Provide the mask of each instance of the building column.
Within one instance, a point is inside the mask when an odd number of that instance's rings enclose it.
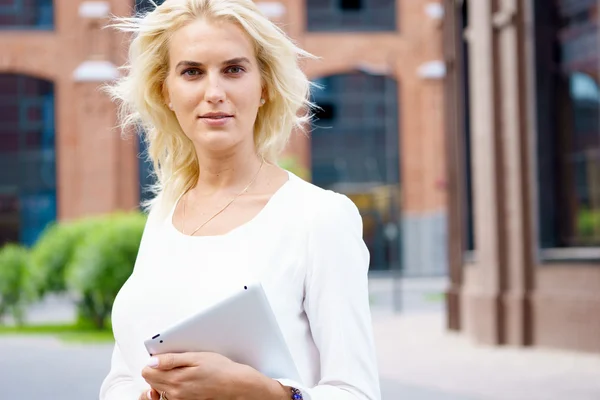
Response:
[[[525,15],[524,2],[519,0],[502,0],[498,11],[494,14],[493,21],[494,29],[497,33],[500,74],[500,103],[501,133],[504,158],[503,162],[504,180],[503,202],[506,216],[506,287],[503,296],[503,303],[505,310],[505,336],[507,345],[531,345],[531,305],[529,299],[529,292],[532,288],[533,270],[533,247],[531,221],[531,207],[530,184],[531,180],[529,134],[527,119],[529,105],[527,98],[529,86],[526,78],[525,29]]]
[[[470,54],[470,91],[471,105],[470,114],[472,130],[471,139],[472,148],[474,224],[475,240],[475,264],[465,267],[462,304],[463,314],[462,324],[468,335],[483,343],[490,344],[499,344],[504,342],[503,313],[502,293],[505,283],[506,245],[503,234],[505,227],[505,214],[502,195],[504,191],[502,166],[503,150],[499,128],[500,116],[499,89],[497,47],[492,25],[493,5],[491,0],[469,0],[469,24],[467,35]]]
[[[463,77],[462,30],[460,22],[461,4],[453,0],[444,0],[445,13],[444,20],[444,56],[447,69],[447,74],[445,84],[445,119],[446,141],[446,156],[448,195],[448,249],[447,253],[448,259],[449,285],[446,294],[447,328],[458,332],[461,328],[461,316],[460,303],[463,275],[463,268],[464,246],[466,233],[465,220],[465,165],[464,126],[463,119],[465,104],[461,95],[462,87],[466,85]]]

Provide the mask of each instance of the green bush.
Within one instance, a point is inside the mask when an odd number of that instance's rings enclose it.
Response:
[[[0,320],[10,312],[17,325],[22,325],[24,320],[24,308],[32,299],[32,291],[28,274],[30,260],[28,251],[23,247],[13,244],[7,244],[0,251]]]
[[[600,210],[592,210],[583,208],[579,212],[577,218],[577,225],[578,235],[583,238],[588,239],[594,239],[599,235],[600,231]]]
[[[88,233],[93,231],[95,226],[97,226],[101,220],[98,218],[87,218],[71,222],[63,223],[54,223],[47,228],[45,230],[31,251],[31,280],[37,297],[40,298],[49,293],[60,293],[66,291],[65,274],[65,268],[71,262],[76,249]]]
[[[139,213],[117,214],[106,217],[97,223],[92,231],[88,231],[76,248],[66,273],[67,288],[78,296],[78,310],[80,321],[92,323],[98,329],[104,328],[111,311],[114,300],[118,292],[130,275],[133,269],[146,220],[145,215]]]

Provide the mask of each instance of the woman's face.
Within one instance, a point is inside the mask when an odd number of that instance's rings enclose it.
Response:
[[[182,28],[173,34],[169,50],[169,72],[166,83],[166,100],[174,112],[184,132],[194,143],[197,149],[219,152],[229,150],[242,143],[253,144],[253,129],[262,96],[262,81],[258,64],[251,39],[247,35],[238,25],[228,22],[208,22],[204,20],[198,20]]]

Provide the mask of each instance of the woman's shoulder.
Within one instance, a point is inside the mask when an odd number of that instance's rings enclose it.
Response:
[[[294,208],[308,221],[313,221],[328,220],[342,218],[352,218],[360,217],[358,209],[354,203],[345,195],[336,191],[322,188],[295,175],[291,174],[292,194],[292,198],[294,202]]]

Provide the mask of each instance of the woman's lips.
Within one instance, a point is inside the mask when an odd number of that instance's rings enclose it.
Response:
[[[206,124],[210,126],[218,127],[219,126],[223,126],[230,122],[233,118],[233,116],[229,115],[211,115],[207,116],[201,116],[200,119]]]

